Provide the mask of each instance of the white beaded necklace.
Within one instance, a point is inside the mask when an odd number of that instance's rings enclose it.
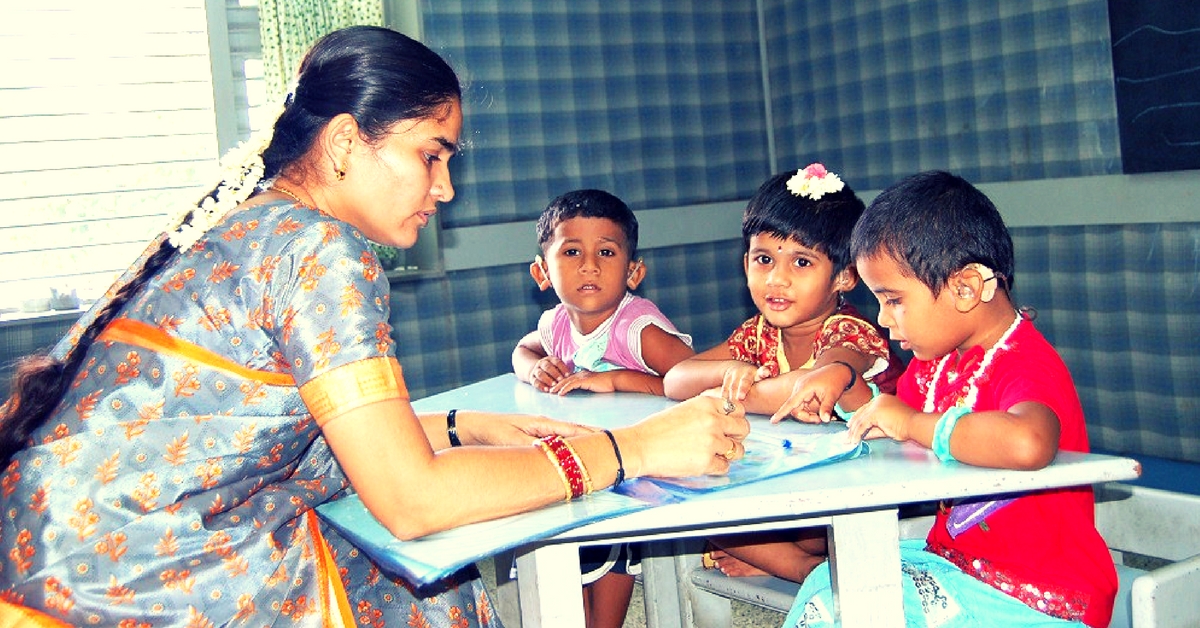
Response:
[[[1000,351],[1008,348],[1008,341],[1024,318],[1018,310],[1015,319],[1000,338],[984,355],[975,371],[968,381],[969,388],[967,394],[963,399],[961,405],[973,410],[978,394],[978,382]],[[953,352],[946,354],[938,364],[933,375],[926,393],[923,412],[928,413],[936,413],[936,387]]]

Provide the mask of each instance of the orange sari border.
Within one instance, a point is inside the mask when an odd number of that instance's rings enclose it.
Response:
[[[112,321],[98,337],[99,341],[114,342],[121,342],[169,355],[177,356],[246,379],[274,386],[295,386],[295,380],[290,374],[252,369],[231,360],[208,349],[172,336],[160,328],[143,322],[121,318]]]
[[[340,366],[324,373],[302,385],[299,390],[301,396],[318,425],[323,426],[335,418],[349,411],[377,402],[396,399],[408,399],[409,395],[399,362],[394,357],[380,357],[361,360]]]
[[[324,626],[335,628],[340,627],[349,628],[355,625],[354,617],[338,569],[337,565],[318,525],[318,517],[315,511],[310,510],[305,513],[306,522],[317,554],[319,586],[321,590],[321,608]]]

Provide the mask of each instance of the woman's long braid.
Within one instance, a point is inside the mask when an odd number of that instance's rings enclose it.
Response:
[[[122,310],[124,306],[166,262],[175,253],[175,249],[164,241],[158,250],[150,256],[141,270],[121,289],[88,327],[63,360],[56,359],[46,354],[35,354],[19,361],[12,379],[11,398],[0,410],[0,465],[6,466],[12,455],[23,447],[32,433],[43,424],[59,404],[69,385],[75,378],[88,349],[95,339]]]
[[[180,248],[187,248],[227,211],[255,192],[262,176],[261,146],[243,146],[235,148],[241,158],[238,163],[225,165],[226,176],[173,222],[171,237],[164,239],[134,276],[117,291],[61,360],[44,353],[28,356],[18,362],[12,378],[10,399],[0,407],[0,467],[5,467],[13,454],[23,448],[32,434],[51,416],[79,371],[82,362],[96,338],[172,257]],[[188,237],[181,242],[178,238],[186,232]],[[264,145],[270,139],[259,139]]]

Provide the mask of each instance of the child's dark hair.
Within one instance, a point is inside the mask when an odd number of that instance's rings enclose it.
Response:
[[[798,171],[792,170],[775,175],[763,183],[750,200],[743,214],[742,227],[744,250],[748,251],[751,237],[765,233],[780,238],[793,240],[824,254],[832,261],[835,275],[849,266],[852,260],[849,250],[850,236],[855,223],[864,210],[864,204],[847,184],[839,192],[827,193],[817,200],[795,194],[787,188],[787,183]]]
[[[582,189],[565,193],[551,201],[539,217],[536,228],[539,247],[544,251],[553,237],[556,227],[566,220],[578,217],[608,219],[619,225],[625,236],[630,259],[636,258],[638,242],[638,222],[633,212],[620,198],[606,191],[595,189]]]
[[[855,259],[885,254],[908,267],[912,274],[935,294],[939,293],[954,273],[971,263],[979,263],[993,270],[998,275],[999,287],[1010,291],[1014,282],[1014,256],[1011,236],[994,204],[980,191],[962,178],[944,171],[927,171],[910,176],[891,186],[874,199],[854,229],[850,250]]]

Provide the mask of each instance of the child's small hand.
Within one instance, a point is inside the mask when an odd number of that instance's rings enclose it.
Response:
[[[795,383],[789,397],[771,417],[771,423],[777,423],[790,415],[803,422],[816,423],[827,423],[834,418],[834,408],[846,388],[847,368],[833,364],[809,372],[801,376]]]
[[[848,439],[852,442],[871,438],[888,437],[898,441],[909,440],[911,421],[918,412],[894,395],[881,394],[857,410],[848,423]]]
[[[547,392],[560,395],[565,395],[573,390],[581,389],[599,393],[613,392],[617,390],[614,375],[617,371],[597,372],[583,370],[562,378],[548,388]]]
[[[753,385],[762,379],[759,375],[759,369],[751,364],[734,360],[725,370],[721,390],[721,398],[739,401],[744,401]]]
[[[539,359],[530,370],[528,378],[531,385],[543,392],[549,392],[554,385],[571,374],[571,371],[561,359],[551,356]]]

